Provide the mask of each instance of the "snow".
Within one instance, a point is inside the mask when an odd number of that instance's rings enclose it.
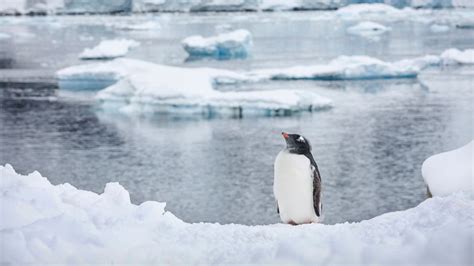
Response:
[[[433,196],[444,196],[461,191],[466,191],[473,194],[474,190],[474,174],[473,170],[474,162],[473,156],[474,150],[474,140],[458,149],[434,155],[425,160],[422,166],[422,175],[430,191]]]
[[[137,41],[125,39],[117,39],[115,40],[104,40],[98,45],[92,48],[86,48],[79,56],[79,58],[84,59],[107,59],[121,57],[126,55],[131,48],[135,48],[141,44]]]
[[[58,71],[57,75],[60,87],[64,89],[89,89],[100,90],[97,95],[97,99],[103,103],[105,109],[117,109],[122,112],[133,113],[196,113],[211,114],[216,113],[236,115],[240,116],[253,114],[278,115],[301,111],[309,111],[327,108],[331,106],[331,101],[313,92],[293,90],[221,92],[214,89],[214,85],[231,81],[246,81],[246,76],[232,71],[207,68],[184,68],[161,65],[137,60],[124,58],[102,63],[98,63],[75,66]]]
[[[185,223],[165,209],[165,203],[147,201],[137,205],[131,203],[129,192],[118,183],[108,183],[102,194],[78,189],[69,184],[53,185],[37,171],[26,176],[17,174],[10,165],[0,166],[0,195],[1,199],[0,238],[3,244],[0,260],[2,264],[147,264],[232,264],[236,263],[328,265],[343,264],[405,265],[409,264],[472,265],[473,214],[474,207],[472,198],[463,193],[428,199],[415,208],[386,214],[362,222],[331,225],[317,224],[295,226],[280,224],[249,226],[235,224]]]
[[[391,30],[392,29],[381,24],[370,21],[365,21],[357,24],[348,28],[347,32],[351,34],[357,35],[368,38],[374,38]]]
[[[430,27],[430,31],[435,33],[439,33],[446,32],[450,30],[450,27],[448,25],[438,24],[432,24]]]
[[[452,48],[443,52],[440,57],[445,65],[454,64],[474,64],[474,49],[467,49],[463,51],[453,48]]]
[[[203,56],[211,56],[221,58],[246,57],[252,44],[252,36],[250,32],[244,29],[240,29],[234,31],[220,34],[216,36],[206,38],[199,35],[187,37],[182,42],[184,49],[192,56],[198,57]]]

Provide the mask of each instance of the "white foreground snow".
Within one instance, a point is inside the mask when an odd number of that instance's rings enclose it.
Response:
[[[422,175],[430,191],[433,196],[444,196],[461,191],[466,191],[472,194],[474,193],[474,160],[473,156],[474,152],[474,140],[458,149],[434,155],[425,160],[422,166]]]
[[[92,48],[86,48],[79,56],[79,58],[84,59],[108,59],[120,57],[125,56],[129,51],[131,49],[139,46],[141,44],[138,42],[133,40],[123,39],[118,39],[116,40],[106,40],[102,41],[96,46]]]
[[[240,29],[234,31],[220,34],[216,36],[206,38],[199,35],[187,37],[182,42],[184,49],[192,56],[211,56],[221,58],[244,57],[249,53],[249,50],[252,45],[252,36],[250,32],[244,29]]]
[[[381,24],[370,21],[365,21],[357,24],[348,28],[347,32],[351,34],[357,35],[368,38],[374,38],[391,30],[392,29]]]
[[[57,73],[60,86],[64,89],[84,88],[97,89],[104,89],[98,92],[97,97],[107,109],[117,109],[126,112],[192,113],[228,113],[241,116],[251,114],[277,115],[300,111],[309,111],[331,107],[331,101],[315,93],[304,91],[282,90],[275,91],[221,92],[214,89],[216,83],[240,80],[245,80],[245,76],[231,71],[208,68],[183,68],[160,65],[133,59],[118,59],[109,62],[89,64],[71,67],[62,70]]]
[[[10,165],[0,166],[0,195],[1,199],[0,236],[2,247],[0,263],[13,265],[30,264],[189,264],[276,263],[318,265],[350,264],[403,265],[409,264],[470,265],[474,261],[471,250],[474,234],[473,199],[465,194],[457,194],[442,198],[437,197],[429,199],[414,208],[404,211],[388,213],[363,222],[331,225],[316,224],[296,226],[280,224],[262,226],[224,225],[205,223],[188,224],[164,210],[165,203],[150,201],[137,205],[131,204],[129,193],[118,183],[108,183],[102,194],[77,189],[69,184],[53,185],[37,172],[25,176],[17,174]]]

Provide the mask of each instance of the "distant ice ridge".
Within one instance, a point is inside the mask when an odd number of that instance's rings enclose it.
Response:
[[[185,223],[165,209],[165,203],[149,201],[136,205],[131,203],[129,192],[118,183],[108,183],[102,194],[78,189],[69,184],[53,185],[37,171],[26,176],[16,173],[11,165],[0,166],[0,198],[1,202],[0,237],[3,244],[0,262],[9,265],[32,264],[187,264],[293,264],[316,265],[352,264],[365,265],[369,264],[380,265],[469,265],[472,261],[471,249],[472,245],[474,220],[474,202],[470,196],[462,193],[428,199],[416,207],[408,210],[389,213],[362,222],[331,225],[317,224],[294,226],[281,224],[249,226],[235,224],[223,225],[212,223]]]
[[[420,8],[443,8],[462,7],[474,8],[474,1],[468,0],[355,0],[103,0],[101,1],[93,0],[3,0],[0,3],[0,14],[44,14],[57,13],[61,14],[94,13],[141,12],[192,12],[215,11],[266,11],[289,10],[330,10],[340,8],[349,5],[359,5],[363,6],[376,5],[390,5],[399,8],[407,7]]]
[[[57,73],[60,86],[64,89],[104,89],[98,92],[97,99],[101,101],[106,109],[117,109],[124,112],[157,113],[194,113],[211,114],[215,113],[241,116],[257,114],[262,115],[285,115],[293,112],[317,110],[331,107],[331,101],[315,93],[304,91],[282,90],[275,91],[221,92],[214,89],[214,84],[240,80],[245,81],[246,76],[231,71],[207,68],[183,68],[160,65],[133,59],[116,59],[114,61],[76,66],[64,69]]]
[[[433,196],[445,196],[455,192],[464,191],[474,194],[474,160],[473,156],[474,152],[474,140],[462,147],[451,151],[449,151],[434,155],[425,160],[422,167],[422,175],[430,191]]]
[[[357,35],[368,38],[373,38],[371,39],[377,40],[378,36],[385,33],[392,30],[392,29],[381,24],[370,21],[363,21],[365,22],[361,22],[356,25],[352,26],[347,29],[347,32],[351,34]]]
[[[125,39],[117,39],[115,40],[104,40],[98,45],[92,48],[86,48],[79,56],[79,58],[84,59],[108,59],[120,57],[124,56],[128,53],[131,48],[135,48],[141,44],[137,41]]]
[[[244,29],[240,29],[234,31],[220,34],[216,36],[206,38],[199,35],[185,38],[182,42],[184,48],[192,57],[209,56],[220,58],[225,58],[246,57],[252,44],[252,36],[250,32]]]

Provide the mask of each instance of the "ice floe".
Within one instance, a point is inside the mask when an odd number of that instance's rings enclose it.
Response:
[[[96,46],[92,48],[86,48],[79,56],[79,58],[84,59],[107,59],[120,57],[124,56],[128,53],[131,48],[135,48],[141,44],[137,41],[125,39],[117,39],[115,40],[106,40],[102,41]]]
[[[473,156],[474,152],[474,140],[458,149],[434,155],[425,160],[422,166],[422,175],[430,191],[433,196],[444,196],[461,191],[474,192],[474,160]]]
[[[10,165],[0,166],[0,198],[1,202],[0,237],[2,243],[9,243],[2,246],[1,263],[14,265],[25,264],[216,264],[294,264],[317,265],[352,264],[400,265],[417,264],[468,265],[472,262],[471,248],[472,244],[474,219],[474,203],[469,195],[460,193],[442,198],[438,197],[428,199],[412,209],[385,214],[362,222],[331,225],[317,224],[294,226],[279,224],[252,226],[233,224],[224,225],[207,223],[185,223],[165,209],[165,203],[147,201],[137,205],[131,203],[129,192],[118,183],[108,183],[102,194],[78,189],[69,184],[53,185],[37,171],[25,176],[16,173]]]
[[[215,113],[228,114],[239,116],[252,114],[275,115],[283,115],[300,111],[309,111],[327,108],[331,106],[331,101],[315,93],[304,91],[282,90],[277,91],[221,92],[214,88],[215,84],[239,81],[246,81],[247,76],[231,71],[208,68],[183,68],[160,65],[133,59],[117,59],[109,62],[82,65],[66,68],[57,73],[60,87],[64,89],[89,89],[100,90],[97,95],[97,99],[102,102],[106,109],[117,109],[124,112],[157,113],[194,113],[211,114]]]
[[[196,57],[205,56],[210,56],[219,58],[223,58],[246,57],[252,44],[252,36],[250,32],[243,29],[223,33],[216,36],[206,38],[199,35],[187,37],[182,42],[184,49],[188,52],[190,56]]]
[[[392,29],[381,24],[370,21],[365,21],[357,24],[348,28],[347,32],[351,34],[357,35],[368,38],[378,38],[378,36],[385,33],[392,30]]]
[[[449,65],[450,64],[474,64],[474,49],[467,49],[463,51],[453,48],[452,48],[443,52],[440,57],[441,57],[443,64]]]
[[[450,27],[448,25],[438,24],[432,24],[430,27],[430,31],[435,33],[439,33],[446,32],[450,30]]]

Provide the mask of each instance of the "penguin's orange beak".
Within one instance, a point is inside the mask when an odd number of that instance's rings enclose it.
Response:
[[[282,136],[286,139],[288,139],[289,135],[287,133],[283,132],[282,131]]]

